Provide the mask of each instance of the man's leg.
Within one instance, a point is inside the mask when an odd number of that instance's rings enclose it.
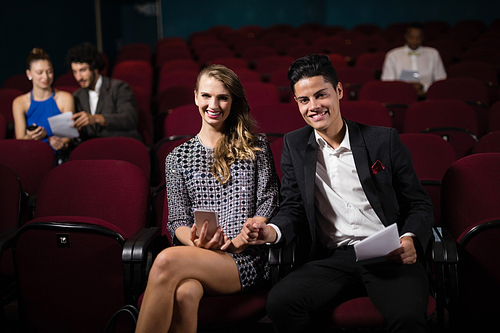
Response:
[[[424,267],[420,262],[410,265],[395,264],[379,267],[365,268],[361,266],[362,278],[369,296],[374,304],[384,317],[390,332],[428,332],[426,314],[428,305],[429,289],[428,278]]]
[[[364,289],[359,280],[354,277],[355,259],[353,250],[337,249],[333,255],[326,259],[309,262],[298,268],[273,287],[268,296],[267,305],[268,314],[277,332],[306,332],[310,326],[310,318],[314,311],[334,302],[341,302],[352,297],[358,289]]]

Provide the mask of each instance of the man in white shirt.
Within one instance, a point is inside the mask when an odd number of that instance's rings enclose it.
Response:
[[[417,23],[413,23],[409,25],[404,37],[406,41],[405,46],[396,48],[388,52],[383,65],[381,77],[381,81],[394,81],[398,80],[412,83],[416,89],[419,96],[423,96],[434,81],[446,79],[447,75],[439,53],[436,49],[421,45],[424,39],[423,26]]]
[[[73,126],[79,130],[81,139],[85,140],[93,138],[102,137],[125,136],[142,140],[137,128],[138,124],[138,113],[136,101],[132,90],[128,84],[122,81],[106,77],[100,74],[105,65],[102,57],[94,46],[86,42],[70,49],[67,56],[67,62],[81,88],[74,92],[75,104],[75,113],[72,118],[74,121]]]
[[[285,135],[282,148],[281,166],[283,175],[281,192],[282,200],[278,214],[267,225],[256,221],[247,223],[249,243],[290,243],[298,236],[298,267],[277,284],[270,292],[267,303],[268,313],[277,332],[305,332],[310,330],[312,315],[326,305],[338,304],[351,298],[368,295],[383,316],[390,332],[427,332],[426,315],[429,292],[428,282],[423,260],[425,250],[432,234],[433,210],[429,196],[422,187],[412,165],[411,154],[401,142],[396,129],[363,125],[342,118],[339,103],[343,95],[343,88],[328,57],[324,55],[310,55],[296,60],[289,69],[288,76],[300,112],[308,126]],[[353,245],[394,223],[398,226],[401,247],[387,255],[389,265],[367,265],[357,261]]]

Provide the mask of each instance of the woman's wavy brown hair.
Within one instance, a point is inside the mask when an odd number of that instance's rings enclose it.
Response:
[[[232,97],[232,101],[230,113],[224,124],[223,136],[217,143],[214,149],[213,160],[211,171],[219,182],[222,184],[226,183],[230,178],[230,166],[236,159],[251,160],[255,159],[255,152],[261,150],[255,146],[256,137],[252,132],[255,122],[250,114],[250,108],[247,101],[243,87],[237,76],[233,71],[222,65],[210,65],[201,70],[198,76],[196,86],[196,95],[199,91],[199,85],[201,77],[205,75],[211,78],[221,81],[229,91]]]

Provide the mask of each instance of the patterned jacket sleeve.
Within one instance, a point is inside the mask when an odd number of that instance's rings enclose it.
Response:
[[[257,187],[256,196],[256,211],[255,216],[261,216],[270,219],[277,213],[279,205],[279,194],[278,177],[276,173],[275,166],[269,143],[264,135],[259,135],[257,142],[257,146],[262,149],[256,153],[256,181]]]
[[[191,227],[194,222],[191,205],[184,179],[182,169],[182,163],[176,160],[176,156],[179,146],[167,156],[165,165],[166,185],[166,193],[168,200],[168,215],[167,228],[173,240],[176,229],[181,226],[187,226]]]

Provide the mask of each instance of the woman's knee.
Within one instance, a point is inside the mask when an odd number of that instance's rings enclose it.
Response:
[[[200,301],[203,296],[204,291],[203,287],[199,281],[195,280],[185,280],[180,283],[177,287],[175,294],[175,301],[177,306],[184,308],[188,307],[192,308],[193,307],[197,308]]]
[[[173,252],[173,248],[167,248],[158,254],[152,266],[149,276],[150,280],[156,280],[171,279],[173,275],[177,273],[182,261],[181,256],[174,251]]]

